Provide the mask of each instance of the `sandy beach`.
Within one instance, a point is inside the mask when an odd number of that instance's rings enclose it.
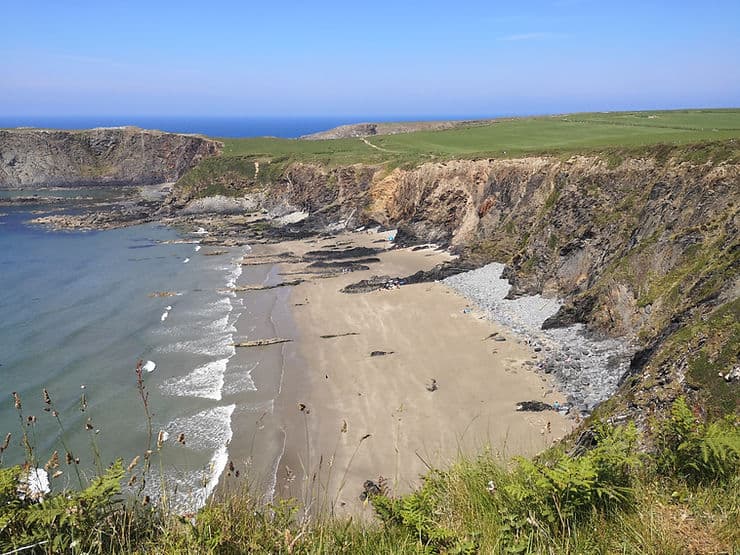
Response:
[[[370,514],[372,509],[360,500],[364,481],[383,479],[393,493],[407,493],[430,467],[449,465],[461,453],[472,455],[487,447],[504,456],[536,453],[568,432],[573,422],[553,411],[534,413],[516,412],[516,403],[524,400],[565,401],[543,375],[536,374],[525,364],[540,356],[501,327],[483,318],[465,299],[437,281],[361,293],[341,293],[343,287],[375,275],[404,276],[430,269],[452,256],[438,249],[392,248],[387,233],[354,232],[319,240],[283,242],[277,245],[255,247],[255,255],[283,254],[287,261],[278,266],[283,281],[306,280],[291,288],[290,299],[297,341],[267,348],[282,350],[286,360],[281,393],[276,404],[276,417],[282,421],[286,445],[277,476],[277,496],[294,496],[306,502],[309,508],[345,514]],[[384,250],[373,255],[379,259],[368,270],[317,274],[305,261],[296,262],[309,251],[332,249],[339,251],[359,246]]]

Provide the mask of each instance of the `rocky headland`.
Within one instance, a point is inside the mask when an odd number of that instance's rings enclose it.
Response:
[[[220,152],[221,143],[201,136],[168,133],[128,127],[72,131],[33,129],[0,129],[0,188],[11,189],[55,187],[118,186],[149,185],[175,181],[205,157],[214,156]]]

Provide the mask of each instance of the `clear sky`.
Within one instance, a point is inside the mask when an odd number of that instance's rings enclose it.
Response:
[[[405,0],[339,1],[133,0],[26,0],[2,3],[0,13],[0,115],[270,115],[463,116],[547,113],[594,110],[740,106],[740,0],[507,0],[467,1]]]

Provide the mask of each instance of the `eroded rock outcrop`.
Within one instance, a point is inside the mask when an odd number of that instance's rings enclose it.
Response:
[[[187,171],[204,158],[217,154],[222,146],[219,142],[199,136],[160,132],[126,127],[122,128],[103,128],[79,131],[28,129],[0,130],[0,188],[14,188],[60,186],[119,185],[145,185],[176,181]]]

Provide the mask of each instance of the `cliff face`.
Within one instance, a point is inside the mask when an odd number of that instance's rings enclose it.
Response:
[[[630,376],[624,376],[622,400],[648,405],[670,400],[681,392],[698,394],[719,411],[737,410],[740,396],[738,381],[728,383],[717,375],[737,367],[740,348],[740,306],[738,302],[740,255],[739,215],[740,167],[735,156],[712,158],[716,153],[712,147],[694,152],[662,146],[629,156],[575,156],[566,160],[548,156],[497,160],[465,160],[424,164],[416,168],[387,171],[380,167],[358,165],[334,168],[311,164],[292,164],[266,185],[252,179],[230,182],[231,192],[260,190],[266,207],[295,207],[327,222],[350,218],[350,226],[375,222],[401,228],[423,240],[449,242],[466,256],[481,263],[495,261],[507,263],[507,277],[513,285],[511,295],[539,292],[564,298],[565,307],[545,325],[554,327],[581,322],[598,335],[626,338],[642,349],[634,359]]]
[[[203,158],[220,152],[220,143],[202,137],[128,128],[105,128],[81,131],[65,131],[30,129],[0,130],[0,187],[9,188],[60,186],[116,185],[139,185],[174,182]]]

